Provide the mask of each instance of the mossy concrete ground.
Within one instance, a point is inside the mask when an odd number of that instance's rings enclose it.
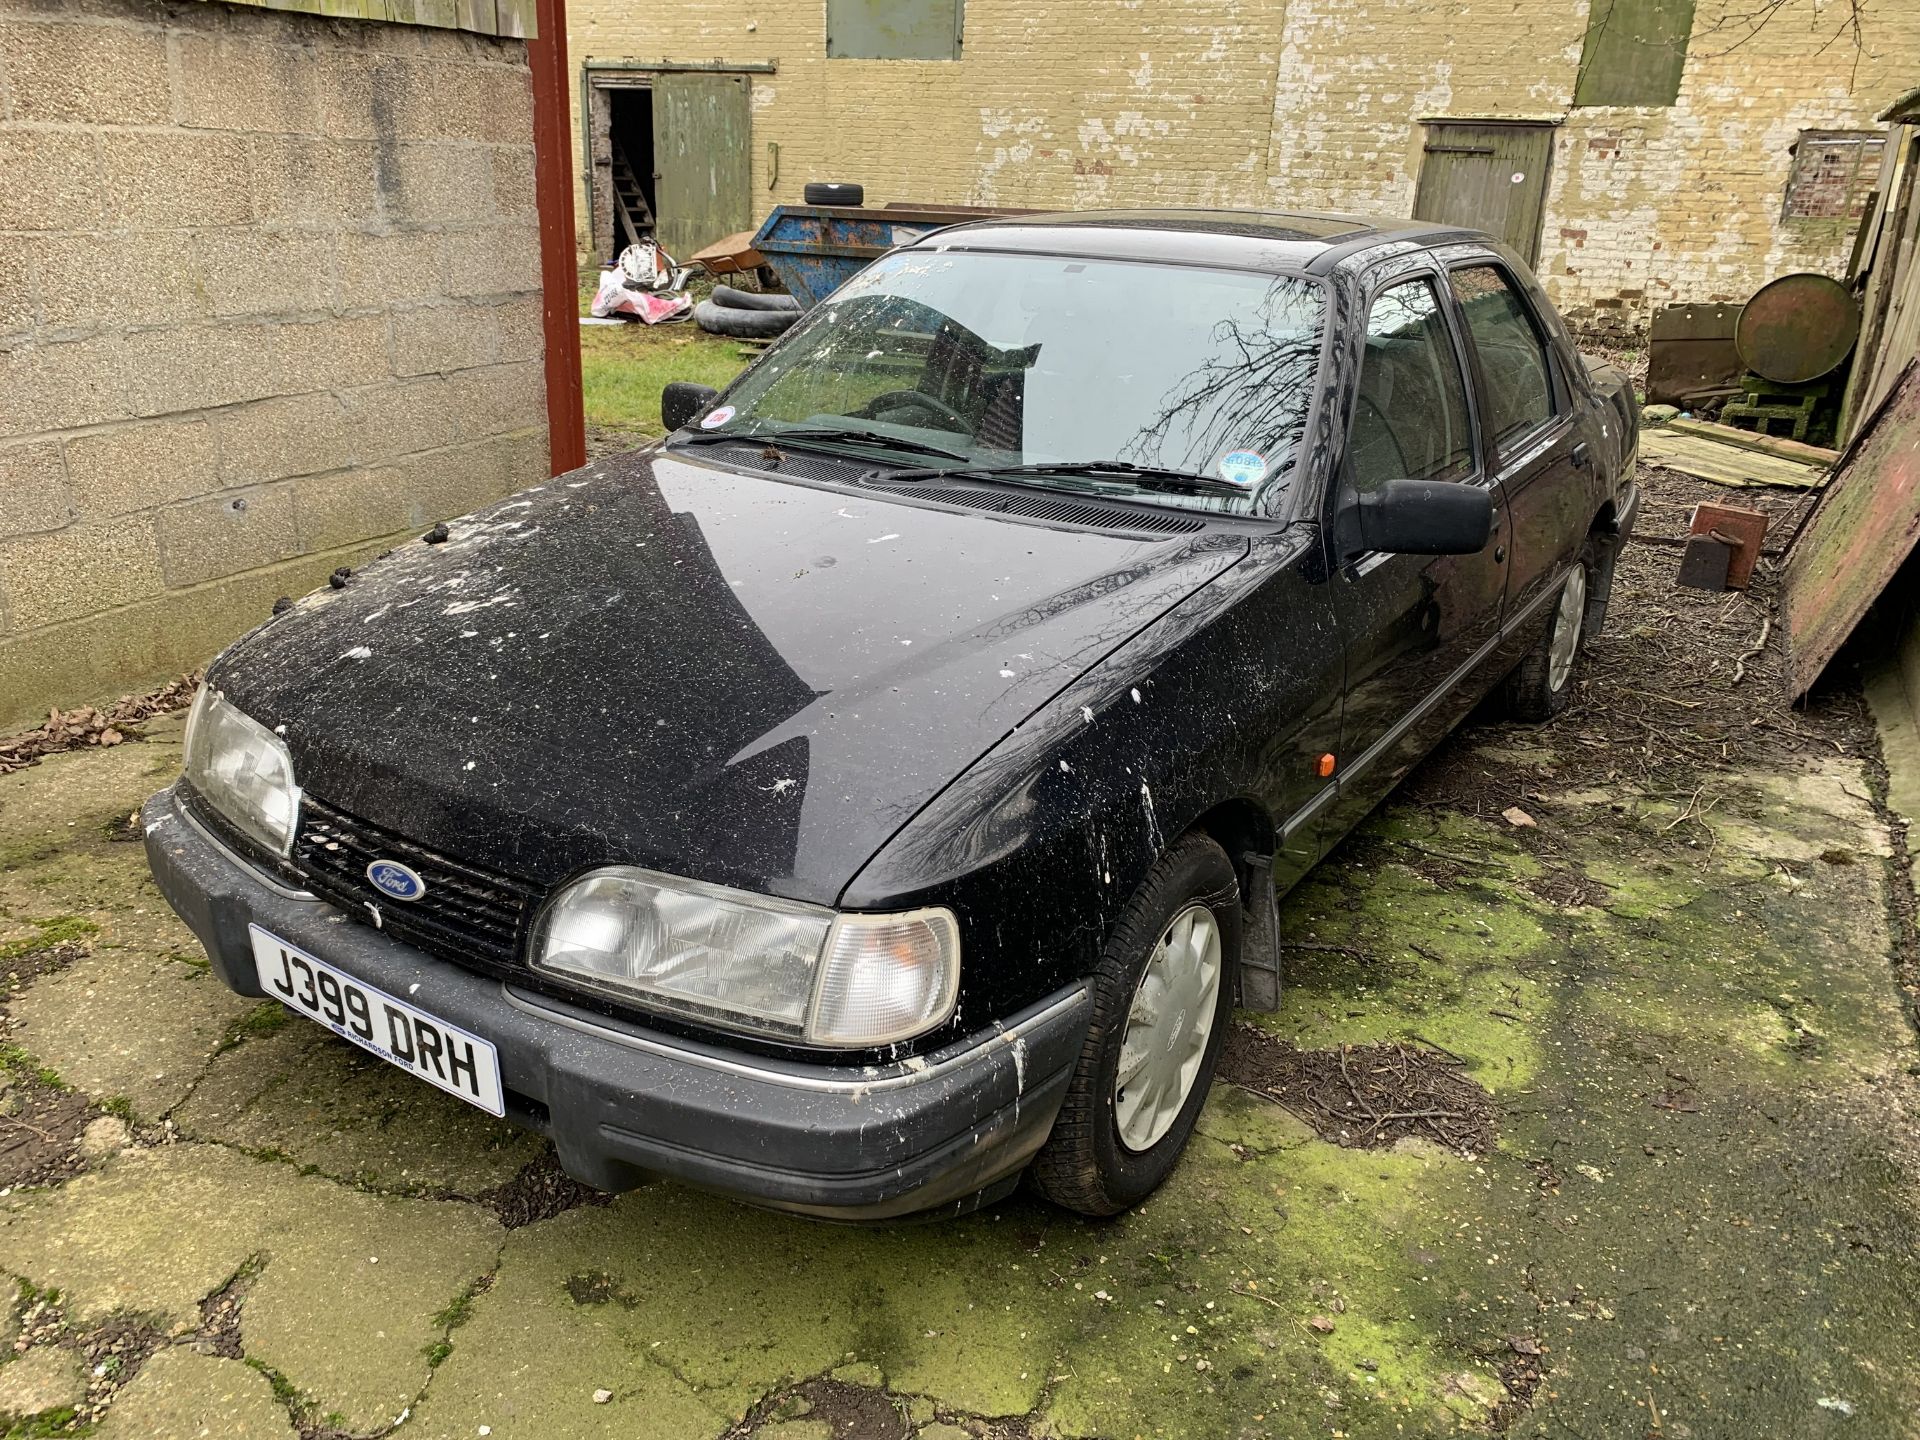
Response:
[[[1552,732],[1477,731],[1456,739],[1483,773],[1509,775],[1535,826],[1428,802],[1388,806],[1285,905],[1289,989],[1280,1012],[1241,1018],[1303,1047],[1413,1039],[1455,1054],[1504,1109],[1498,1144],[1477,1156],[1406,1140],[1390,1150],[1340,1149],[1270,1101],[1221,1085],[1173,1182],[1131,1216],[1096,1225],[1022,1197],[958,1222],[875,1230],[834,1228],[756,1211],[665,1183],[505,1231],[482,1199],[543,1149],[321,1034],[221,991],[110,824],[172,775],[178,726],[162,724],[146,742],[62,757],[0,780],[0,946],[66,925],[90,953],[15,995],[13,1043],[89,1095],[124,1099],[137,1143],[69,1181],[0,1195],[0,1263],[64,1328],[28,1328],[29,1354],[137,1318],[160,1346],[105,1406],[102,1435],[418,1434],[424,1437],[766,1437],[830,1431],[795,1387],[814,1376],[881,1389],[891,1434],[1236,1437],[1508,1434],[1585,1437],[1920,1436],[1920,1280],[1914,1037],[1895,985],[1890,844],[1862,764],[1839,758],[1714,775],[1690,801],[1559,781]]]

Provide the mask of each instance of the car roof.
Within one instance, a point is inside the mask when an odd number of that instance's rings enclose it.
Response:
[[[1029,214],[985,218],[940,231],[925,242],[931,248],[1004,251],[1080,257],[1218,265],[1266,271],[1323,273],[1348,257],[1376,248],[1402,249],[1460,242],[1491,243],[1482,232],[1418,220],[1309,212],[1208,209],[1142,208]]]

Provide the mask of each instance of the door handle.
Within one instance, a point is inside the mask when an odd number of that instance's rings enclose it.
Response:
[[[1571,459],[1574,466],[1583,469],[1588,468],[1592,462],[1591,448],[1585,441],[1574,444],[1571,453]]]

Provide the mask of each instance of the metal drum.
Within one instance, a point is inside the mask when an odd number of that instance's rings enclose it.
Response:
[[[1799,384],[1818,379],[1836,368],[1849,355],[1859,334],[1861,319],[1857,301],[1843,284],[1824,275],[1808,272],[1785,275],[1763,286],[1744,306],[1735,329],[1735,344],[1741,360],[1752,373],[1779,384]]]

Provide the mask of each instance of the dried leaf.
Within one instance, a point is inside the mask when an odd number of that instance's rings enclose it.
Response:
[[[1531,828],[1537,827],[1537,823],[1533,816],[1517,805],[1506,808],[1501,815],[1514,827]]]

